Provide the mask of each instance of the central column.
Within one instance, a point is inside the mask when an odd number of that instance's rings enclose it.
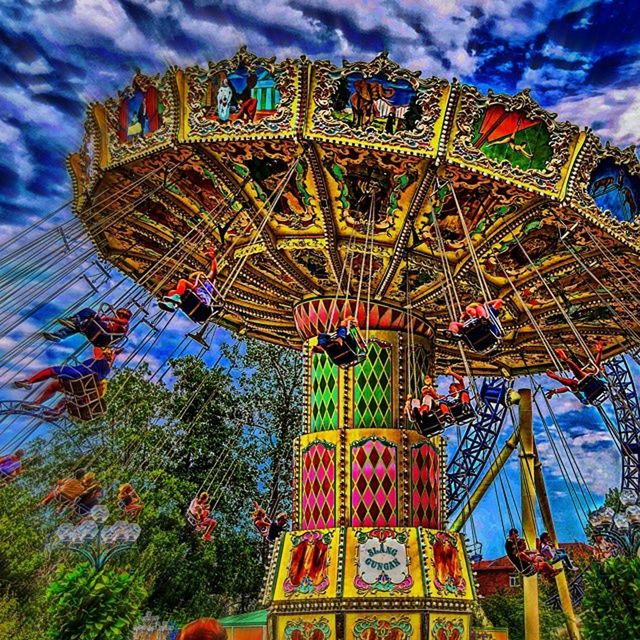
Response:
[[[313,299],[300,302],[294,313],[298,331],[304,341],[306,391],[304,413],[306,433],[294,441],[293,531],[281,537],[273,555],[265,589],[265,603],[270,606],[270,632],[273,639],[310,638],[314,640],[375,640],[390,637],[399,640],[416,640],[437,634],[440,629],[463,640],[469,636],[469,611],[474,598],[473,581],[462,538],[444,530],[445,514],[444,473],[446,443],[443,437],[425,438],[402,414],[406,392],[418,392],[434,361],[433,332],[427,323],[408,316],[402,308],[337,299]],[[367,339],[367,355],[360,363],[346,368],[338,367],[317,345],[318,334],[335,332],[340,320],[350,315],[357,318],[362,335]]]

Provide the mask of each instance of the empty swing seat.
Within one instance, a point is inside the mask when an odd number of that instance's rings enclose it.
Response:
[[[84,421],[90,421],[106,414],[106,404],[102,396],[101,386],[96,374],[91,374],[75,379],[60,379],[61,386],[66,399],[66,410],[69,416],[76,419]]]
[[[601,404],[605,399],[607,397],[608,387],[607,381],[593,374],[589,374],[579,382],[577,396],[584,404],[595,405]]]

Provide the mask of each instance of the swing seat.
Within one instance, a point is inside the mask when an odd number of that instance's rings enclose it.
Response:
[[[96,318],[91,318],[82,328],[82,332],[86,337],[88,341],[95,346],[100,348],[115,347],[123,347],[129,339],[124,332],[117,332],[109,333],[100,325]]]
[[[494,320],[488,318],[473,318],[464,323],[458,338],[466,342],[469,347],[476,352],[485,353],[491,351],[499,344],[502,333],[501,328]]]
[[[523,567],[523,562],[519,558],[515,557],[511,554],[507,553],[507,557],[517,572],[524,577],[530,577],[536,575],[537,571],[534,565],[530,563]]]
[[[189,525],[196,529],[200,526],[195,516],[189,511],[188,511],[186,515],[186,519]]]
[[[415,423],[419,428],[423,435],[429,437],[438,435],[444,431],[444,429],[448,422],[442,412],[438,410],[422,413],[414,410],[413,414]]]
[[[608,383],[603,379],[593,374],[589,374],[578,383],[578,388],[577,397],[585,404],[597,406],[604,401],[608,394]]]
[[[451,418],[452,416],[454,423],[463,424],[476,418],[476,414],[470,403],[464,403],[459,400],[455,400],[453,401],[448,401],[447,404],[450,410]]]
[[[206,323],[213,317],[219,314],[222,309],[222,304],[207,304],[202,301],[194,291],[188,289],[181,297],[180,309],[193,321],[200,324]]]
[[[367,354],[367,347],[361,337],[357,328],[352,327],[345,337],[338,332],[331,334],[321,334],[318,338],[318,345],[335,364],[343,368],[350,368],[364,361]]]
[[[78,420],[85,421],[91,421],[106,414],[106,404],[101,394],[100,384],[95,374],[91,374],[75,379],[60,379],[61,386],[66,400],[66,410],[69,416]]]

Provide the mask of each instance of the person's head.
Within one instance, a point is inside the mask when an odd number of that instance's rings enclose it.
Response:
[[[212,618],[202,618],[185,625],[176,640],[227,640],[227,635],[226,631],[218,621]]]
[[[511,539],[518,539],[519,537],[519,532],[516,528],[512,528],[509,530],[508,537]]]
[[[116,311],[116,316],[119,318],[123,319],[128,320],[132,317],[132,313],[129,309],[122,307],[123,308],[118,308]]]
[[[540,535],[540,539],[541,543],[545,544],[549,544],[551,541],[550,534],[546,532],[544,532]]]
[[[281,526],[285,525],[287,523],[288,519],[288,514],[284,512],[282,512],[277,515],[276,519],[276,523]]]
[[[131,493],[133,490],[133,486],[129,483],[125,483],[119,486],[119,492],[122,496]]]
[[[78,480],[82,480],[86,473],[86,469],[82,468],[76,470],[74,474],[74,478]]]
[[[517,549],[520,551],[525,549],[526,547],[526,541],[523,539],[519,539],[517,543]]]
[[[94,483],[95,481],[95,474],[92,472],[86,472],[82,478],[82,483],[87,486]]]
[[[209,496],[208,492],[204,491],[199,494],[198,498],[198,502],[202,504],[206,504],[209,500]]]
[[[14,456],[18,459],[21,459],[25,454],[25,450],[23,449],[19,449],[14,452]]]
[[[406,396],[406,401],[411,401],[413,399],[413,395],[411,393],[407,393]]]

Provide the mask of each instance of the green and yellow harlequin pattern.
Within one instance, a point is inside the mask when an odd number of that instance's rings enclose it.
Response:
[[[353,379],[353,420],[355,428],[368,427],[385,427],[391,424],[393,403],[392,398],[392,365],[391,350],[376,343],[370,345],[366,360],[354,368]]]
[[[310,370],[311,382],[310,407],[310,432],[316,432],[330,430],[338,429],[338,406],[339,402],[338,369],[337,365],[333,364],[329,357],[322,353],[313,354]]]

